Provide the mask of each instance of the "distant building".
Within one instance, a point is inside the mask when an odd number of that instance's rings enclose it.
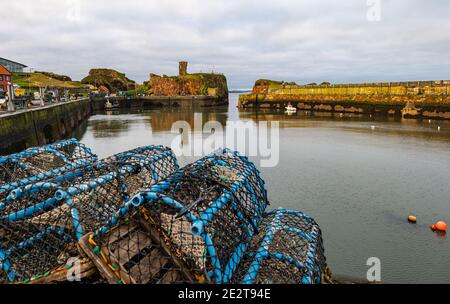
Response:
[[[6,68],[11,72],[13,73],[18,72],[23,72],[25,67],[27,67],[26,65],[16,62],[0,57],[0,65],[4,66]]]
[[[0,64],[0,91],[7,92],[8,86],[8,84],[12,85],[13,84],[13,80],[12,73],[6,68]]]

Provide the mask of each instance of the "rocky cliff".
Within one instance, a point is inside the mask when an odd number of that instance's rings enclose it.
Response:
[[[88,84],[92,85],[96,87],[102,91],[106,91],[110,93],[116,93],[119,91],[123,91],[134,90],[136,87],[136,83],[128,78],[124,74],[112,69],[91,69],[88,76],[81,80],[82,84]]]

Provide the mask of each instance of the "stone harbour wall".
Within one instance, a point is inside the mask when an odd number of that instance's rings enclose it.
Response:
[[[365,113],[383,113],[391,115],[416,116],[420,117],[450,119],[450,81],[431,81],[409,82],[381,83],[330,85],[310,85],[302,86],[266,80],[260,80],[255,83],[252,94],[240,95],[239,102],[239,108],[283,108],[289,104],[301,110],[329,111],[334,112]]]
[[[91,104],[89,99],[56,104],[39,108],[23,110],[12,113],[7,113],[0,115],[0,155],[4,155],[31,147],[52,143],[58,140],[75,136],[74,132],[88,119],[91,113]]]

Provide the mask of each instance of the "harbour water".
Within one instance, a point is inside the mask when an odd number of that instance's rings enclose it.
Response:
[[[301,112],[289,116],[282,112],[258,112],[250,111],[240,112],[236,109],[238,94],[230,94],[230,105],[226,107],[196,109],[197,115],[202,114],[202,122],[214,120],[226,125],[234,121],[280,121],[279,152],[279,165],[269,168],[260,168],[268,190],[272,208],[282,207],[300,210],[315,218],[322,228],[328,264],[335,274],[365,277],[369,267],[365,264],[370,257],[378,257],[381,261],[381,280],[390,283],[450,283],[450,248],[449,237],[435,234],[428,227],[438,220],[450,221],[450,121],[424,121],[395,118]],[[191,109],[164,109],[132,110],[98,113],[90,117],[86,130],[82,130],[81,141],[92,148],[94,152],[103,157],[135,147],[153,144],[170,146],[178,134],[171,132],[173,122],[183,120],[191,123],[196,119]],[[409,224],[406,219],[410,213],[419,217],[416,225]],[[192,160],[188,157],[180,157],[181,166]],[[252,159],[259,165],[257,157]]]

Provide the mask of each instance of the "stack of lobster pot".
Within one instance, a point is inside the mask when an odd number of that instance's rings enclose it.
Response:
[[[103,227],[81,239],[79,244],[97,266],[102,276],[110,283],[214,283],[218,284],[235,283],[320,283],[322,274],[326,266],[322,247],[320,230],[313,220],[303,214],[284,210],[265,213],[268,202],[264,182],[255,166],[244,156],[225,148],[181,169],[170,177],[137,195]]]
[[[86,147],[75,140],[70,140],[0,158],[0,283],[56,283],[76,280],[91,283],[133,284],[180,283],[250,284],[269,283],[307,284],[322,283],[327,269],[320,228],[313,219],[298,211],[282,210],[266,210],[269,204],[264,182],[254,164],[238,152],[222,149],[180,169],[172,149],[161,146],[141,147],[100,160]]]
[[[105,159],[71,167],[52,169],[51,173],[44,173],[36,179],[32,177],[27,179],[35,182],[24,183],[9,192],[0,207],[0,252],[1,280],[8,282],[34,283],[58,281],[65,281],[68,262],[79,256],[77,242],[84,234],[101,226],[135,194],[167,177],[179,168],[172,150],[161,146],[149,146],[121,153]],[[82,277],[87,277],[97,272],[89,260],[84,259],[82,265]],[[57,170],[61,174],[54,174]]]

